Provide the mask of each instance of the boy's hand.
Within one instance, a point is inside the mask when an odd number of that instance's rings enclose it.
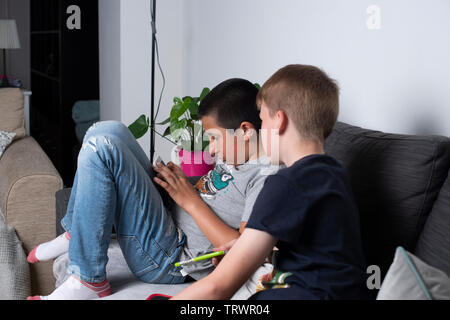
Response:
[[[158,164],[152,168],[157,172],[157,177],[154,177],[154,181],[166,190],[174,201],[182,208],[187,212],[192,209],[188,208],[193,205],[198,201],[202,201],[195,188],[187,179],[186,175],[182,172],[181,168],[179,168],[173,164],[170,166],[165,166],[160,163],[156,163]]]
[[[168,162],[167,166],[172,172],[181,177],[187,178],[187,177],[183,170],[178,166],[171,161],[169,162]]]
[[[215,252],[218,251],[229,251],[234,244],[238,240],[236,239],[233,240],[225,244],[213,249]],[[224,256],[218,256],[220,257],[216,257],[212,258],[212,263],[216,268],[218,264],[219,264],[223,257]]]

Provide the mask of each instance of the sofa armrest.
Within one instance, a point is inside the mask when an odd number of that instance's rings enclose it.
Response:
[[[25,137],[14,142],[8,147],[0,160],[0,202],[7,224],[14,228],[25,249],[27,254],[37,245],[55,238],[55,192],[63,187],[62,179],[50,160],[35,140],[31,137]],[[54,290],[54,281],[52,273],[52,264],[48,262],[30,266],[32,285],[32,294],[48,294]]]
[[[56,235],[58,236],[64,233],[65,231],[61,224],[61,220],[63,219],[66,214],[67,209],[70,198],[72,188],[63,188],[65,189],[58,190],[55,195],[56,201]]]

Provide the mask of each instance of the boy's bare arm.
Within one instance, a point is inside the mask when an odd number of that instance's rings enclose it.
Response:
[[[275,245],[277,240],[267,233],[259,230],[251,229],[247,228],[239,238],[214,271],[206,277],[196,282],[172,298],[183,300],[208,299],[230,299],[233,295],[251,276],[264,261],[265,258]]]
[[[217,247],[239,237],[239,231],[230,227],[219,218],[200,197],[194,187],[190,183],[185,176],[177,172],[175,166],[169,167],[158,165],[153,169],[159,174],[153,180],[163,187],[169,194],[175,202],[189,214],[190,214],[200,229],[214,246]]]

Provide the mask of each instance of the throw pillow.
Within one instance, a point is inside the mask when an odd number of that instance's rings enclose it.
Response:
[[[7,224],[0,208],[0,300],[25,300],[30,294],[31,285],[29,265],[26,260],[26,256],[21,242],[17,236],[15,229]]]
[[[0,131],[0,159],[6,149],[11,143],[16,135],[16,133],[12,132]]]
[[[414,255],[408,252],[402,247],[397,247],[394,259],[384,279],[376,300],[446,300],[450,299],[450,278],[443,272],[435,268],[428,265]]]
[[[20,88],[0,88],[0,131],[15,132],[16,134],[15,141],[26,136],[25,125],[24,97],[24,95]]]

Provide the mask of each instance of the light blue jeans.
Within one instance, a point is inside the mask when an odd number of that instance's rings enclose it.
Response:
[[[160,194],[153,181],[154,173],[149,159],[127,127],[119,121],[102,121],[91,126],[84,137],[83,145],[78,157],[78,165],[66,214],[61,223],[64,229],[70,234],[69,255],[70,262],[67,270],[85,282],[102,282],[106,277],[107,252],[113,226],[115,227],[118,241],[128,265],[135,276],[144,282],[170,284],[184,282],[184,278],[174,264],[178,259],[186,239],[182,231],[177,228],[169,212],[164,205]]]

